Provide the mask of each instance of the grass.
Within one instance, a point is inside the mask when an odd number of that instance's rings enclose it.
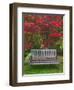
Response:
[[[60,64],[54,65],[31,65],[29,64],[29,60],[30,54],[25,58],[24,67],[24,74],[41,74],[54,73],[62,73],[63,71],[63,60],[62,56],[59,56],[57,57],[59,61],[60,59]]]

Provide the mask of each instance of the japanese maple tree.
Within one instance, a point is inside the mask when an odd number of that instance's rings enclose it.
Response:
[[[59,48],[62,47],[63,39],[63,15],[50,15],[52,14],[48,15],[46,15],[40,14],[42,15],[36,14],[25,14],[24,19],[24,27],[25,41],[25,45],[24,43],[26,51],[27,49],[36,48],[48,48],[55,47],[55,49],[58,45]]]

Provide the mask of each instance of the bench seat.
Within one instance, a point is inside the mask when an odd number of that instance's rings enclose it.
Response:
[[[30,65],[37,65],[46,64],[44,65],[49,64],[59,64],[58,59],[57,61],[57,56],[56,49],[35,49],[37,50],[33,49],[32,48],[31,53],[32,55],[30,61]]]

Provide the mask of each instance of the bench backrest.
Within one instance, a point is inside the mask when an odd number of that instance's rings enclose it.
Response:
[[[38,56],[38,57],[40,56],[43,57],[41,56],[46,57],[56,57],[57,55],[56,49],[31,49],[31,54],[33,57]]]

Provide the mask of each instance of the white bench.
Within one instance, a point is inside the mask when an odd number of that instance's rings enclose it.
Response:
[[[57,59],[57,53],[56,49],[31,49],[31,54],[30,65],[34,65],[45,64],[59,64],[58,60]]]

